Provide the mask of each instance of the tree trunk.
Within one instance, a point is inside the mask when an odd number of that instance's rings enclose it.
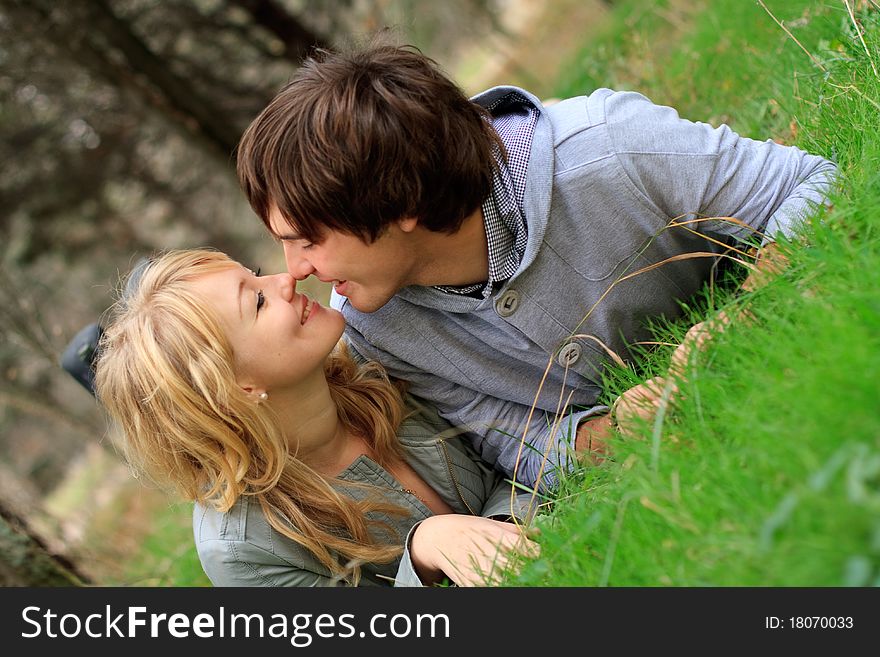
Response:
[[[86,4],[95,29],[106,39],[110,45],[121,53],[132,70],[145,76],[163,95],[170,107],[190,120],[184,122],[189,128],[193,128],[192,122],[220,149],[225,157],[230,157],[238,143],[241,131],[217,114],[211,103],[197,95],[192,86],[172,72],[164,61],[149,49],[131,30],[129,26],[114,13],[104,0],[88,0]]]
[[[25,522],[0,503],[0,586],[43,587],[70,586],[81,586],[89,583],[87,578],[80,574],[72,563],[64,557],[50,553],[41,539],[30,530]]]
[[[279,38],[284,45],[286,58],[298,63],[304,59],[312,47],[327,48],[331,45],[329,40],[306,27],[273,0],[231,0],[232,3],[247,11],[260,26],[269,31]]]
[[[146,46],[112,10],[103,0],[80,0],[59,6],[45,0],[16,0],[15,7],[21,19],[30,19],[34,24],[43,26],[58,47],[66,51],[87,70],[119,88],[135,94],[149,106],[156,107],[176,125],[181,127],[227,164],[240,137],[240,129],[225,120],[212,110],[213,104],[195,94],[191,85],[168,70],[166,63]]]

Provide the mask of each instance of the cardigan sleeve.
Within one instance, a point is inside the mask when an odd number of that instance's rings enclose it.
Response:
[[[422,522],[418,522],[412,527],[406,536],[404,552],[400,561],[394,583],[394,587],[420,587],[425,586],[419,577],[412,562],[411,549],[412,538],[416,530]]]

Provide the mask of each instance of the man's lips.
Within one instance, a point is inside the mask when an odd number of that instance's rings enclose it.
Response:
[[[345,296],[345,291],[347,287],[348,282],[346,279],[341,281],[336,281],[333,286],[336,293],[340,295]]]
[[[305,295],[301,295],[301,302],[302,306],[301,311],[301,325],[304,325],[310,316],[313,309],[314,301]]]

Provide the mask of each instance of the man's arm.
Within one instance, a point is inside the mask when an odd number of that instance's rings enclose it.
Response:
[[[708,124],[684,120],[672,108],[654,104],[640,94],[623,92],[610,95],[606,105],[609,130],[621,163],[630,180],[643,196],[643,201],[662,216],[680,219],[681,225],[673,230],[694,230],[713,240],[745,252],[754,243],[761,242],[754,265],[742,285],[742,290],[753,291],[780,273],[787,265],[787,258],[775,242],[780,236],[797,239],[806,220],[823,206],[830,207],[830,197],[838,176],[837,166],[825,158],[768,140],[762,142],[740,136],[724,124],[716,128]],[[689,344],[699,348],[705,340],[707,326],[702,323],[691,329]],[[727,317],[716,328],[722,330]],[[743,261],[749,258],[733,253]]]
[[[717,127],[680,118],[673,108],[652,103],[642,95],[630,91],[611,94],[606,102],[608,129],[620,162],[630,181],[642,196],[644,202],[662,216],[690,221],[681,230],[693,229],[713,239],[753,242],[759,237],[763,246],[782,235],[793,238],[805,220],[819,206],[828,203],[828,196],[837,177],[837,166],[829,160],[794,147],[740,136],[726,125]]]

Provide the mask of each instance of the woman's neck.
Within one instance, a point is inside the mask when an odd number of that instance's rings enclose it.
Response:
[[[337,406],[332,396],[326,379],[321,372],[320,378],[294,389],[270,392],[269,402],[284,428],[284,436],[290,447],[300,460],[322,473],[336,474],[349,465],[352,459],[346,460],[354,447],[361,445],[339,419]]]

